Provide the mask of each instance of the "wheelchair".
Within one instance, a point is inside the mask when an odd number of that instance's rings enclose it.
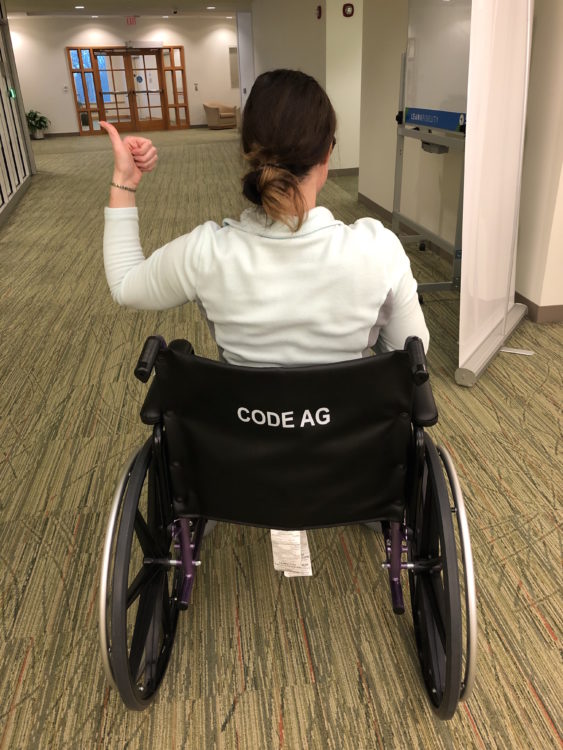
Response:
[[[451,719],[459,702],[471,696],[476,670],[477,619],[471,547],[463,499],[451,457],[444,447],[436,445],[423,429],[438,422],[421,340],[412,336],[403,349],[357,360],[327,365],[256,368],[230,365],[198,357],[187,340],[176,340],[167,345],[161,337],[151,335],[145,343],[134,374],[145,383],[156,370],[140,414],[153,433],[127,462],[117,483],[103,550],[99,599],[99,629],[102,660],[107,678],[128,708],[143,711],[154,699],[168,667],[180,611],[188,608],[198,566],[206,521],[215,520],[283,530],[298,530],[381,521],[393,612],[405,612],[401,574],[408,579],[415,640],[423,681],[432,708],[441,719]]]

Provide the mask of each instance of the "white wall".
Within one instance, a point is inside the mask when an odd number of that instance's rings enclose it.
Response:
[[[326,39],[325,1],[321,0],[322,14],[321,20],[316,18],[316,8],[319,3],[300,0],[254,0],[252,5],[255,71],[257,76],[265,71],[280,68],[298,69],[316,78],[321,85],[325,86],[325,61]]]
[[[370,0],[364,4],[363,15],[362,76],[361,92],[359,192],[388,211],[392,211],[396,144],[396,125],[395,118],[398,108],[401,61],[401,55],[406,49],[408,17],[407,0]]]
[[[341,0],[326,0],[326,89],[337,115],[337,144],[330,161],[330,168],[335,169],[357,168],[359,164],[360,114],[362,52],[363,0],[358,0],[354,3],[355,11],[351,18],[343,17]]]
[[[523,169],[516,279],[516,290],[527,299],[540,306],[563,305],[563,52],[563,3],[559,0],[535,0],[535,5],[526,137]]]
[[[233,105],[240,103],[240,90],[231,88],[228,47],[237,45],[236,20],[188,17],[166,19],[138,18],[135,26],[127,26],[124,18],[103,18],[86,21],[63,17],[9,18],[9,23],[25,109],[36,109],[48,116],[52,123],[49,133],[78,132],[78,124],[73,99],[73,89],[67,62],[65,46],[87,46],[123,45],[125,41],[154,41],[184,46],[190,120],[192,125],[205,124],[203,102],[210,99]]]

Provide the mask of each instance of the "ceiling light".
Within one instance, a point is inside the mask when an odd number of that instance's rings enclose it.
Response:
[[[82,5],[78,5],[73,7],[75,7],[75,9],[83,9],[86,7]]]
[[[207,6],[206,9],[209,10],[215,10],[216,8],[216,6]]]

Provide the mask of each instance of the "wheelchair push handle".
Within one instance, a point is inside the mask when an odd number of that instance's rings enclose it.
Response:
[[[410,360],[412,377],[416,385],[421,385],[428,381],[429,376],[424,349],[421,339],[413,336],[414,337],[408,337],[405,343],[405,348],[409,356]]]
[[[143,383],[147,382],[151,374],[158,354],[160,350],[166,348],[166,341],[160,336],[149,336],[146,340],[134,371],[135,376]]]

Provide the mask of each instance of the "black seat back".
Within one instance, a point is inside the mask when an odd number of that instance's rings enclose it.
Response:
[[[163,417],[175,510],[179,515],[200,516],[276,528],[297,529],[375,519],[401,520],[405,504],[407,468],[412,433],[411,424],[414,384],[408,352],[396,351],[374,357],[329,365],[286,368],[260,368],[238,367],[203,359],[190,353],[185,341],[176,341],[157,355],[156,366],[156,388]]]

